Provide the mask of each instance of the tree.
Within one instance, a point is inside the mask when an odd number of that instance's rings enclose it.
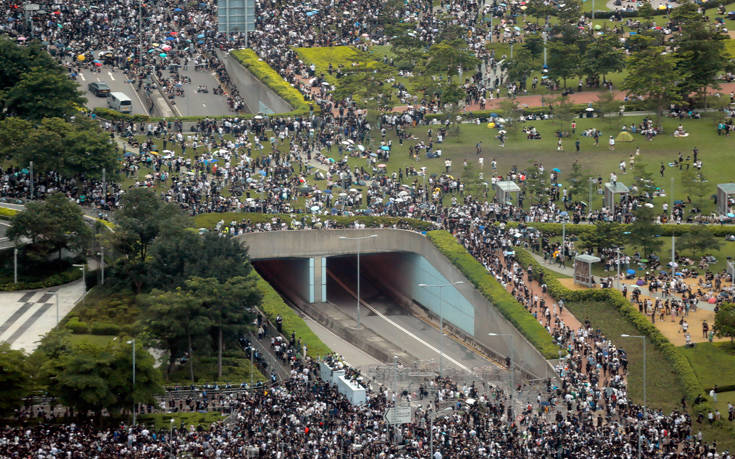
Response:
[[[533,58],[538,58],[542,56],[544,45],[544,41],[542,37],[537,34],[528,36],[522,46],[522,48],[528,50]],[[542,0],[535,0],[542,3]]]
[[[23,404],[23,399],[29,392],[31,388],[31,378],[27,362],[27,356],[21,351],[11,349],[10,344],[6,343],[0,343],[0,386],[2,390],[0,392],[0,413],[8,414]]]
[[[248,250],[237,239],[212,233],[200,235],[188,230],[172,231],[164,238],[157,238],[150,249],[149,272],[151,285],[165,285],[171,288],[183,285],[186,280],[192,277],[213,278],[222,284],[231,278],[239,276],[246,277],[251,273],[252,267],[248,255]]]
[[[677,87],[680,82],[686,80],[689,76],[681,68],[677,68],[677,58],[666,52],[665,48],[660,46],[649,46],[632,54],[628,63],[628,74],[624,80],[623,86],[630,96],[644,96],[655,110],[659,123],[663,113],[664,107],[671,103],[677,103],[681,101],[681,94]]]
[[[621,247],[623,244],[623,228],[619,223],[613,222],[596,222],[594,231],[588,231],[584,232],[579,235],[580,244],[587,249],[595,250],[599,253],[606,249]]]
[[[701,171],[694,168],[683,169],[681,175],[682,184],[688,195],[692,196],[696,199],[693,200],[698,207],[702,207],[705,203],[705,198],[708,194],[709,189],[708,184],[709,182]]]
[[[718,337],[730,337],[732,343],[735,336],[735,304],[730,303],[722,304],[717,314],[716,312],[715,319],[714,330]]]
[[[49,72],[65,74],[64,70],[42,47],[40,42],[34,41],[24,46],[19,45],[16,41],[4,36],[0,38],[0,93],[16,85],[21,79],[23,74],[28,73],[33,68],[44,69]]]
[[[126,343],[118,342],[102,346],[83,344],[60,357],[60,372],[53,377],[49,391],[60,399],[65,405],[76,409],[82,413],[92,412],[99,416],[104,409],[116,414],[122,409],[132,407],[133,403],[154,403],[153,396],[162,392],[159,373],[154,366],[154,361],[148,352],[140,347],[136,348],[136,370],[135,390],[132,385],[132,353]]]
[[[118,152],[108,135],[102,131],[90,120],[81,118],[70,121],[59,118],[43,118],[36,127],[27,131],[24,144],[18,143],[15,158],[19,164],[28,164],[33,160],[35,170],[39,172],[55,171],[64,176],[71,177],[100,178],[104,168],[109,179],[113,179],[118,168]],[[17,128],[23,128],[22,123],[15,123]]]
[[[683,250],[690,250],[691,256],[705,256],[708,252],[718,250],[721,245],[721,241],[715,237],[713,233],[706,227],[697,225],[692,227],[681,235],[677,245]]]
[[[544,170],[543,173],[536,164],[532,164],[527,170],[526,179],[524,183],[526,189],[530,196],[534,197],[534,202],[538,204],[545,203],[548,199],[547,191],[548,181],[548,171]]]
[[[222,377],[222,354],[226,331],[228,341],[236,339],[238,335],[244,331],[253,318],[252,310],[262,302],[262,293],[257,289],[255,276],[246,277],[238,276],[228,279],[225,283],[213,278],[207,278],[195,277],[186,281],[186,290],[190,291],[201,303],[206,311],[216,335],[218,362],[218,378]]]
[[[13,217],[11,224],[7,232],[7,236],[18,244],[26,239],[30,240],[29,252],[33,258],[41,260],[54,251],[58,252],[58,259],[62,260],[62,250],[77,251],[85,247],[91,237],[91,230],[85,222],[81,208],[76,204],[68,199],[61,193],[54,193],[43,202],[29,202],[24,210]]]
[[[521,89],[525,89],[528,79],[535,68],[531,52],[524,48],[522,48],[516,52],[513,58],[507,60],[504,64],[507,72],[508,78],[512,81],[518,82]]]
[[[676,8],[672,16],[672,20],[679,25],[680,32],[672,36],[672,48],[677,59],[676,66],[677,70],[688,77],[682,80],[679,85],[682,97],[686,98],[691,92],[698,92],[704,101],[707,87],[716,85],[719,73],[723,70],[728,59],[725,49],[725,39],[728,37],[706,21],[704,16],[697,11],[697,6],[693,3],[684,3],[681,7]]]
[[[582,54],[582,60],[581,64],[582,72],[586,74],[593,79],[597,80],[601,74],[604,82],[607,73],[622,71],[625,65],[623,52],[619,48],[617,38],[613,35],[603,35],[593,40]]]
[[[29,146],[29,134],[35,129],[32,122],[16,117],[9,117],[4,119],[0,120],[0,157],[6,160],[17,159],[20,153]],[[22,160],[18,164],[24,164]]]
[[[634,187],[638,190],[638,194],[646,201],[650,201],[652,199],[656,186],[653,178],[653,174],[648,170],[643,162],[636,161],[632,170]]]
[[[620,101],[616,100],[612,91],[607,90],[603,90],[598,93],[597,100],[594,104],[601,118],[605,118],[605,114],[613,113],[617,111],[620,105]],[[611,126],[615,122],[613,117],[606,117],[608,126]]]
[[[164,229],[171,230],[185,227],[185,221],[178,208],[159,199],[153,191],[143,188],[135,188],[126,192],[121,199],[121,208],[115,212],[113,217],[118,226],[114,239],[116,248],[131,259],[143,262],[147,259],[149,247],[155,239]]]
[[[476,69],[480,61],[476,58],[465,40],[461,39],[457,39],[450,41],[445,41],[432,45],[427,55],[426,69],[430,71],[444,74],[449,77],[457,75],[460,68],[466,71]]]
[[[568,130],[575,115],[574,108],[574,104],[571,103],[568,96],[563,95],[550,103],[553,108],[554,117],[559,123],[559,130],[562,134],[565,132],[565,128]]]
[[[571,77],[579,73],[581,60],[578,46],[574,44],[567,44],[557,41],[549,42],[549,52],[548,56],[549,76],[554,79],[562,79],[564,88],[566,88],[566,80]]]
[[[652,253],[659,250],[663,244],[663,240],[657,236],[658,227],[653,223],[654,213],[653,209],[645,206],[640,206],[635,212],[635,221],[630,226],[630,233],[629,238],[632,244],[636,245],[642,249],[646,257]]]
[[[191,381],[195,382],[193,360],[194,342],[201,342],[206,340],[207,332],[212,325],[211,319],[209,318],[200,298],[181,288],[171,291],[152,290],[151,294],[142,297],[141,301],[145,308],[142,319],[159,345],[167,350],[169,354],[169,364],[165,374],[169,375],[178,357],[185,353],[188,357]]]
[[[584,173],[580,164],[575,160],[572,165],[572,169],[569,175],[568,180],[569,185],[568,190],[568,195],[570,200],[573,200],[575,196],[577,197],[584,196],[587,192],[589,176]],[[591,202],[587,204],[591,207]]]
[[[28,119],[37,120],[48,117],[61,117],[73,115],[86,101],[75,82],[60,72],[51,72],[47,69],[41,68],[34,68],[21,75],[20,81],[4,93],[2,99],[6,113]]]

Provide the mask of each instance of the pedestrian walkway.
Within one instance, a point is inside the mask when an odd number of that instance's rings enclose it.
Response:
[[[13,349],[21,349],[29,353],[35,350],[43,336],[54,328],[73,308],[82,297],[85,289],[81,279],[71,283],[45,289],[0,293],[0,342],[8,342]]]

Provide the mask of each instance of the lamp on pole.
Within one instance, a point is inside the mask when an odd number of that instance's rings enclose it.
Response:
[[[18,249],[16,246],[14,249],[14,283],[17,284],[18,282]]]
[[[646,337],[626,334],[621,334],[621,338],[637,338],[642,340],[643,352],[643,412],[645,413],[647,403],[646,382]],[[638,424],[638,457],[641,458],[642,456],[642,449],[640,429],[641,429],[641,421]]]
[[[513,358],[514,348],[514,335],[510,333],[498,333],[490,332],[487,336],[493,337],[497,337],[506,336],[510,337],[510,351],[508,357],[510,361],[509,369],[510,373],[511,386],[510,391],[510,412],[511,418],[513,411],[513,404],[514,382],[514,371],[515,359]]]
[[[80,268],[82,271],[82,279],[83,283],[84,295],[86,295],[86,265],[87,264],[84,263],[80,264],[75,264],[72,266]]]
[[[133,401],[132,412],[132,422],[134,426],[136,423],[136,412],[135,393],[134,395],[135,389],[135,375],[136,367],[135,360],[136,356],[135,347],[135,339],[130,339],[132,340],[127,341],[127,344],[132,344],[132,384],[133,390],[132,397]]]
[[[462,281],[457,281],[453,282],[449,282],[440,284],[431,284],[419,283],[418,286],[422,288],[439,288],[439,301],[440,311],[439,315],[440,319],[440,335],[441,333],[440,342],[439,365],[439,375],[442,376],[443,374],[443,365],[444,343],[443,318],[443,298],[442,291],[444,287],[457,285],[465,283]]]
[[[620,247],[617,247],[617,290],[620,290],[620,268],[621,264],[620,257]]]
[[[356,308],[357,318],[357,327],[361,327],[360,304],[360,242],[365,239],[377,238],[377,234],[373,234],[368,236],[356,237],[339,236],[339,239],[344,240],[348,240],[357,241],[357,302]]]

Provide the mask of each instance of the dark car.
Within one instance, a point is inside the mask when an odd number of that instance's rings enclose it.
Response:
[[[89,91],[98,97],[106,97],[110,92],[110,87],[106,84],[102,82],[91,82],[88,86]]]

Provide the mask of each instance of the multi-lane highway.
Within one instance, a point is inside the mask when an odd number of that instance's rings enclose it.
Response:
[[[122,71],[103,66],[98,73],[88,70],[84,70],[77,75],[77,81],[84,92],[87,99],[87,106],[92,109],[99,107],[107,108],[107,101],[106,97],[97,97],[88,90],[89,83],[94,82],[105,82],[110,88],[111,92],[122,92],[128,96],[132,101],[132,114],[141,114],[150,115],[140,97],[126,75]]]
[[[175,116],[212,116],[234,114],[227,103],[226,97],[222,95],[215,95],[213,91],[219,84],[214,73],[209,70],[198,71],[192,70],[180,70],[181,78],[188,77],[191,82],[183,85],[184,95],[173,98],[172,110]],[[121,70],[112,68],[108,66],[102,66],[99,71],[84,70],[77,75],[77,80],[88,101],[87,106],[92,109],[99,107],[107,108],[107,97],[97,97],[88,90],[88,84],[95,81],[107,83],[112,92],[122,92],[132,99],[132,114],[140,114],[151,115],[137,91],[126,75]],[[207,87],[208,92],[197,92],[199,85]],[[170,73],[167,69],[163,74],[164,79],[170,77]]]

